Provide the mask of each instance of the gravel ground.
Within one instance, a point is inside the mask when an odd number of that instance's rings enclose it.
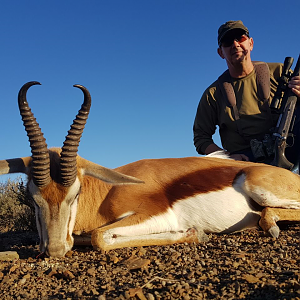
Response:
[[[209,241],[204,244],[182,244],[169,246],[133,248],[120,249],[104,253],[93,251],[91,247],[76,248],[63,259],[57,259],[38,257],[39,253],[37,244],[38,238],[36,234],[32,232],[11,233],[0,234],[0,251],[17,251],[21,259],[11,262],[0,261],[0,291],[1,299],[122,299],[265,299],[300,299],[300,226],[296,224],[281,226],[281,234],[278,240],[264,235],[262,231],[253,229],[245,232],[228,235],[222,235],[210,234]]]

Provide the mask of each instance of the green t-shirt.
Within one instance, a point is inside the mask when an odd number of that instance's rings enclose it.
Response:
[[[236,103],[240,118],[240,127],[242,128],[243,136],[239,134],[232,107],[228,103],[227,99],[224,99],[218,80],[208,87],[203,94],[200,100],[195,119],[193,128],[194,132],[194,143],[198,153],[205,154],[205,150],[209,145],[213,143],[212,137],[218,125],[222,146],[227,151],[232,152],[239,151],[250,147],[249,142],[251,138],[258,138],[269,132],[269,129],[276,124],[276,120],[270,116],[270,112],[264,104],[263,99],[259,99],[257,88],[256,73],[254,69],[250,74],[245,77],[237,79],[232,78],[233,87],[236,97]],[[268,63],[270,74],[270,94],[269,105],[273,97],[277,87],[278,81],[282,72],[282,64],[276,63]]]

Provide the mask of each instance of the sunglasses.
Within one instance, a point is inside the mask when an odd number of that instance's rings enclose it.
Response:
[[[237,43],[242,43],[246,41],[248,38],[248,36],[243,34],[243,35],[236,37],[238,36],[234,36],[227,38],[223,41],[222,40],[221,46],[226,47],[230,47],[233,43],[235,41],[239,42]]]

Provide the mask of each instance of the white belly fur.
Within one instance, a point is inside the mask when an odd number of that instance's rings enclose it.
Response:
[[[260,211],[253,211],[249,204],[251,200],[248,197],[237,191],[233,187],[229,187],[222,190],[197,195],[197,196],[178,201],[173,205],[172,209],[178,220],[178,227],[181,229],[186,229],[194,227],[205,232],[216,232],[214,233],[239,231],[248,228],[256,227],[260,217]]]
[[[191,228],[196,228],[199,232],[214,233],[240,231],[247,228],[252,228],[257,226],[260,216],[260,212],[253,211],[249,205],[250,199],[231,187],[222,190],[199,195],[182,200],[178,200],[172,207],[162,214],[149,216],[148,219],[138,224],[115,228],[107,230],[105,236],[111,236],[114,234],[121,236],[137,236],[156,233],[185,231]],[[130,215],[126,217],[130,218]]]

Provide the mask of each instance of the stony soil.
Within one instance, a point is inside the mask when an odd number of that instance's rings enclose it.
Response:
[[[2,299],[138,299],[265,299],[300,299],[300,226],[294,224],[282,227],[281,235],[278,240],[265,236],[260,230],[251,230],[246,232],[227,235],[219,235],[211,234],[208,242],[204,244],[178,245],[158,247],[127,248],[103,253],[93,251],[91,247],[76,248],[63,259],[57,259],[38,257],[39,253],[37,245],[38,239],[35,233],[29,232],[0,234],[0,251],[17,251],[21,259],[11,262],[0,262],[0,294]]]

